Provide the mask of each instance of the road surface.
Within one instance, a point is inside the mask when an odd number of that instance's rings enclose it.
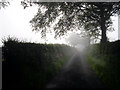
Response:
[[[65,64],[63,66],[59,72],[57,74],[46,86],[46,88],[104,88],[104,87],[100,80],[95,73],[90,67],[90,66],[85,60],[78,52],[77,54],[73,55],[69,61]]]

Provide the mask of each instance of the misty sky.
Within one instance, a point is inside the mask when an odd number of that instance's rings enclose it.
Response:
[[[0,46],[2,45],[1,40],[2,38],[7,37],[10,35],[12,37],[16,37],[21,40],[29,41],[33,42],[44,43],[44,42],[49,43],[65,43],[65,39],[64,38],[55,40],[53,36],[54,35],[48,34],[47,39],[47,41],[43,40],[45,39],[41,39],[41,36],[39,32],[38,33],[34,32],[32,32],[32,27],[31,27],[29,22],[34,16],[37,12],[38,7],[37,6],[33,6],[25,9],[23,9],[23,6],[19,4],[21,0],[13,0],[9,6],[4,9],[0,9]],[[107,35],[110,41],[118,40],[118,18],[117,16],[112,18],[113,19],[115,31],[111,32],[107,32],[109,33]]]

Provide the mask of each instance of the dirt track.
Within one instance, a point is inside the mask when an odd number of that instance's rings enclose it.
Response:
[[[99,79],[95,73],[90,67],[90,66],[81,55],[77,53],[78,54],[73,55],[69,61],[61,68],[60,72],[58,72],[58,74],[50,81],[46,87],[47,88],[104,88],[103,84],[101,83]]]

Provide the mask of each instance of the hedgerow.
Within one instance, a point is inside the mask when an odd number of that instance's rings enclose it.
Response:
[[[58,71],[62,66],[70,57],[74,52],[73,48],[69,47],[71,46],[56,44],[39,44],[23,42],[16,40],[18,39],[9,38],[6,40],[4,40],[2,50],[2,56],[3,60],[2,64],[3,76],[3,89],[10,88],[44,88],[44,87],[48,82]]]

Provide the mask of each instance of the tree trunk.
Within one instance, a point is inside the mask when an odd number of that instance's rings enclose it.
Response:
[[[102,34],[101,39],[101,43],[106,43],[107,42],[106,31],[105,22],[101,23],[101,28]]]
[[[105,25],[106,21],[106,18],[104,16],[105,13],[103,8],[101,6],[101,11],[100,16],[101,18],[100,23],[102,34],[101,39],[101,43],[106,43],[107,41],[106,33],[106,29],[107,29]]]

